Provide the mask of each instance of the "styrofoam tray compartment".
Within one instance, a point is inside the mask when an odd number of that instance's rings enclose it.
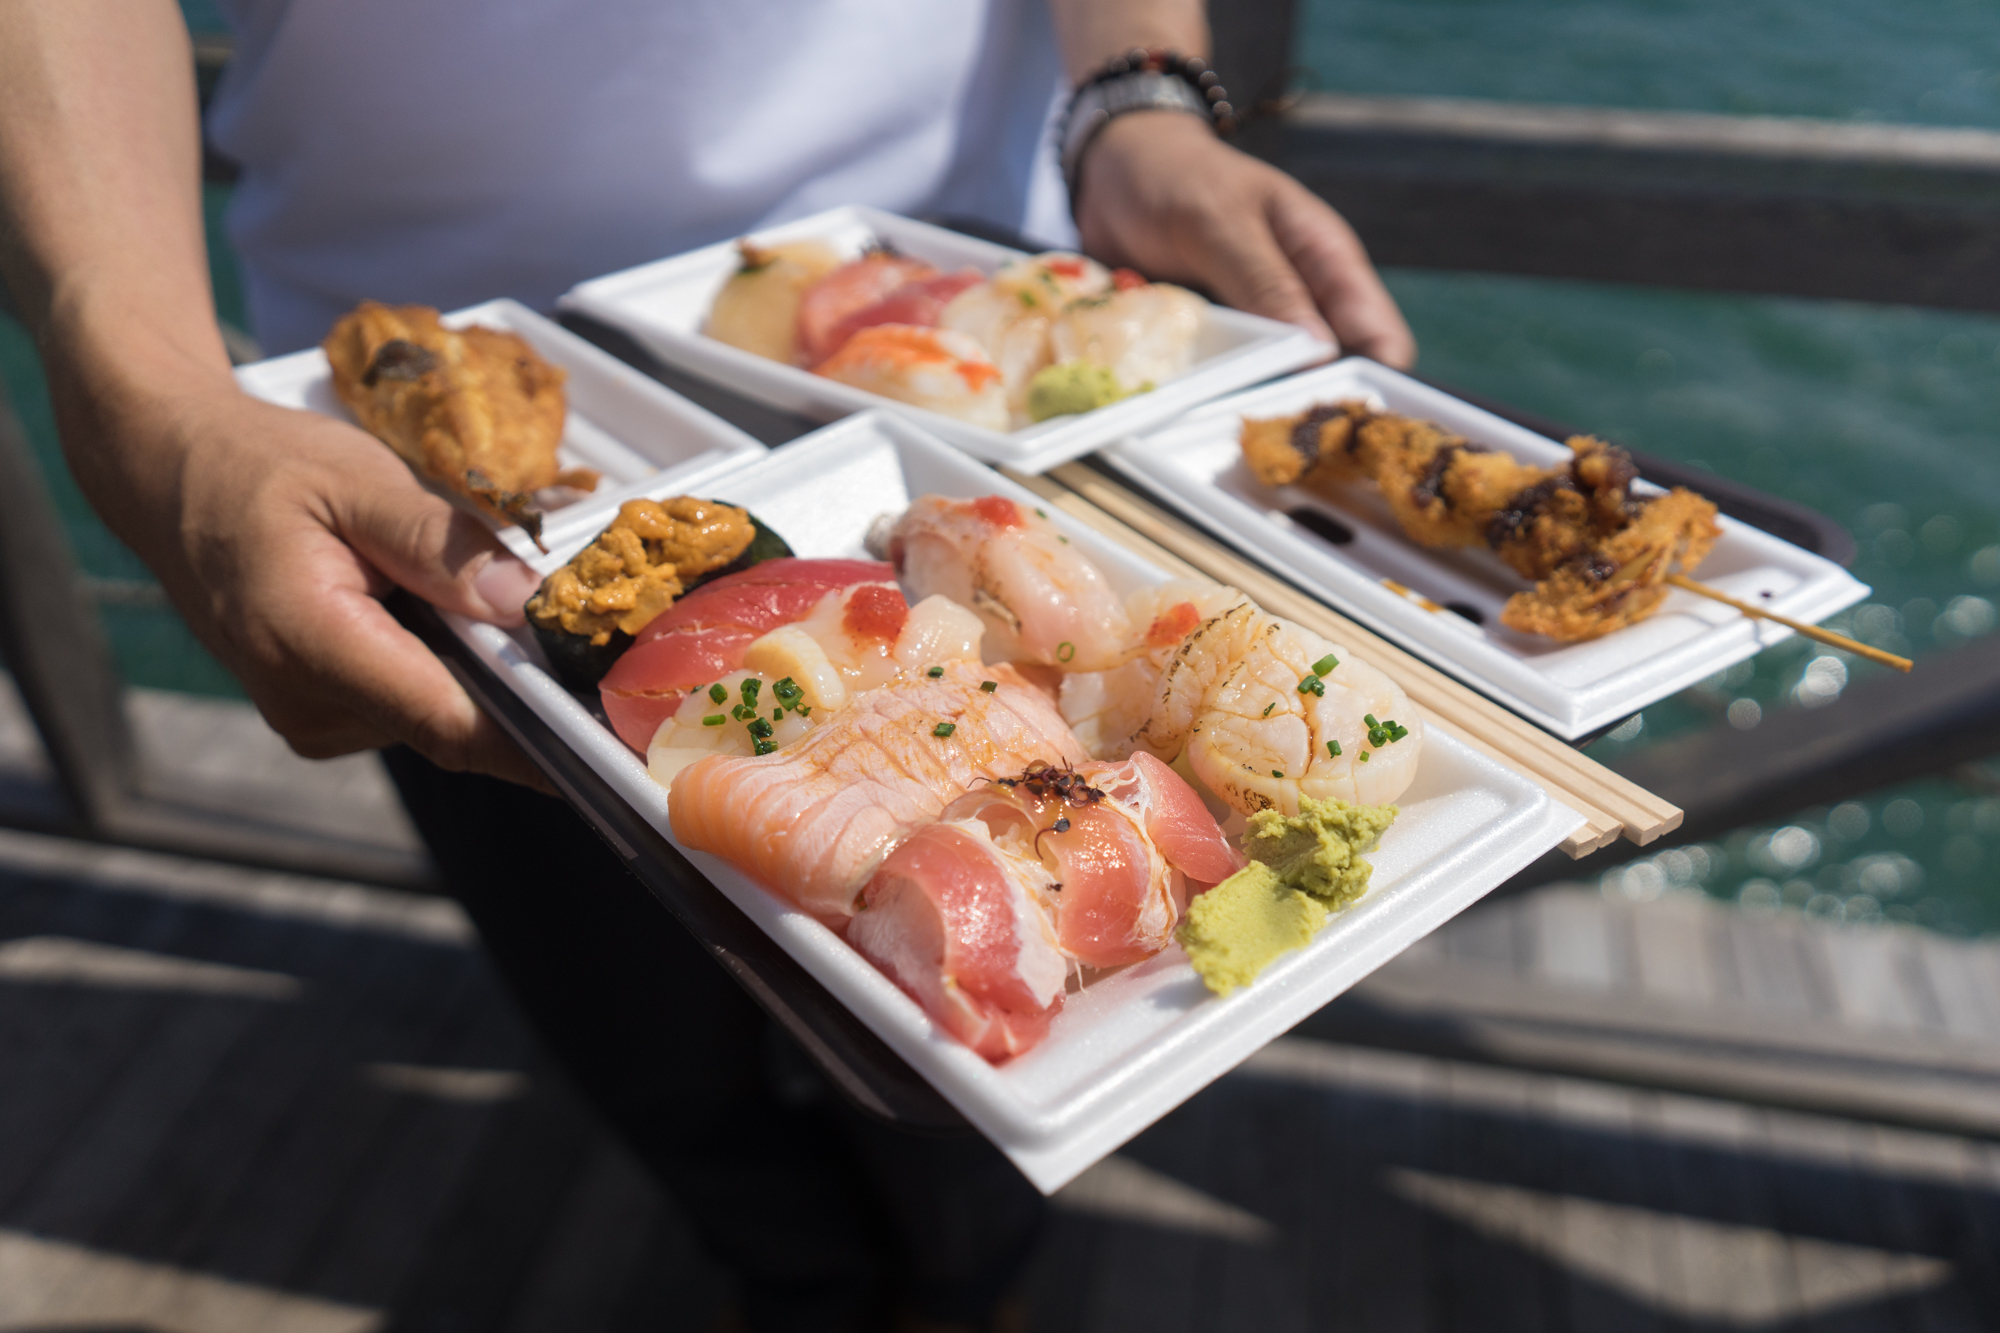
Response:
[[[441,321],[450,328],[481,326],[515,332],[566,373],[568,415],[557,457],[564,468],[589,467],[603,474],[596,493],[549,513],[544,522],[543,539],[552,546],[572,535],[572,514],[607,501],[622,502],[655,481],[665,486],[688,481],[746,455],[763,455],[764,446],[738,428],[694,404],[583,339],[513,300],[498,299],[447,314]],[[314,348],[237,368],[236,377],[245,391],[260,399],[352,421],[336,395],[324,351]],[[498,524],[481,514],[511,551],[525,559],[539,554],[524,530]],[[435,492],[458,501],[450,492],[423,478]]]
[[[1000,1147],[1040,1189],[1052,1191],[1559,842],[1582,821],[1535,784],[1470,749],[1433,723],[1418,780],[1401,802],[1402,814],[1375,854],[1372,887],[1358,904],[1337,916],[1307,949],[1281,960],[1254,985],[1224,1000],[1209,996],[1177,946],[1071,996],[1044,1044],[998,1069],[934,1026],[919,1007],[830,930],[715,856],[688,851],[691,862]],[[915,429],[883,413],[849,419],[704,481],[704,494],[751,506],[804,557],[860,557],[870,521],[926,492],[958,497],[1003,493],[1032,506],[1036,497]],[[638,811],[671,840],[666,789],[651,780],[644,763],[548,674],[530,636],[448,616],[456,632]],[[1123,592],[1167,576],[1055,510],[1053,519]],[[570,555],[581,537],[535,561],[545,573]],[[595,504],[592,519],[609,520],[611,506]]]
[[[1405,536],[1373,486],[1349,485],[1335,499],[1303,486],[1272,488],[1259,483],[1242,461],[1239,440],[1241,418],[1283,416],[1341,398],[1366,398],[1379,409],[1429,419],[1471,440],[1547,466],[1570,458],[1567,447],[1364,358],[1349,359],[1207,405],[1181,425],[1107,449],[1105,459],[1199,524],[1387,633],[1399,643],[1565,739],[1581,737],[1790,636],[1793,631],[1675,588],[1655,616],[1596,640],[1569,645],[1508,630],[1498,620],[1507,597],[1530,586],[1488,551],[1426,549]],[[1814,623],[1866,597],[1870,590],[1836,564],[1723,515],[1721,538],[1695,573],[1707,584],[1778,613]],[[1384,585],[1389,579],[1440,605],[1465,607],[1480,618],[1429,609]],[[1339,543],[1312,529],[1315,516],[1334,519],[1352,538]]]
[[[563,305],[628,330],[668,362],[754,398],[825,422],[872,407],[894,412],[980,458],[1035,473],[1172,418],[1204,401],[1330,357],[1334,348],[1291,325],[1219,306],[1210,306],[1190,371],[1150,391],[1079,416],[1058,418],[1011,432],[995,431],[891,400],[704,337],[702,327],[719,290],[740,265],[736,242],[728,241],[579,284],[561,299]],[[882,241],[948,271],[970,266],[989,273],[1024,253],[928,224],[856,205],[757,232],[749,239],[767,246],[817,238],[846,256],[857,256],[871,242]]]

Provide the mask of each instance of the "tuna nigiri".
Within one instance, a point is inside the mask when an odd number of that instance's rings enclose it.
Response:
[[[1048,697],[1009,667],[955,661],[851,697],[846,706],[791,746],[761,757],[712,756],[679,771],[670,788],[669,813],[675,837],[686,847],[717,854],[821,918],[840,922],[853,914],[858,893],[897,841],[938,818],[943,807],[978,780],[1017,774],[1036,762],[1070,767],[1086,758]]]
[[[959,294],[984,280],[976,270],[965,269],[954,273],[936,274],[908,281],[879,300],[848,315],[829,331],[825,339],[829,356],[838,351],[854,333],[864,328],[887,324],[900,324],[927,327],[938,326],[943,309]]]
[[[752,643],[771,630],[806,617],[830,591],[865,583],[883,586],[882,602],[892,601],[899,617],[906,607],[889,565],[868,561],[780,558],[714,581],[681,599],[649,623],[600,683],[600,698],[611,727],[629,745],[643,754],[662,722],[673,715],[687,691],[717,681],[743,664],[743,655]]]
[[[982,821],[969,819],[928,824],[898,846],[869,880],[863,898],[865,907],[849,924],[846,937],[857,950],[912,996],[937,1022],[979,1054],[995,1062],[1020,1054],[1042,1040],[1061,1004],[1069,965],[1055,939],[1046,908],[1053,884],[1039,860],[1012,854],[996,845]]]
[[[812,367],[835,353],[853,330],[842,328],[849,317],[879,302],[908,283],[938,275],[934,265],[881,248],[832,269],[803,289],[797,308],[797,350],[803,363]]]

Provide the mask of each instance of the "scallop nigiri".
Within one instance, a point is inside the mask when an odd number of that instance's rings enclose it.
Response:
[[[1170,284],[1155,283],[1129,287],[1072,301],[1054,321],[1050,330],[1052,357],[1056,364],[1079,360],[1109,368],[1124,393],[1142,392],[1181,374],[1192,364],[1207,305],[1199,296]]]
[[[759,757],[708,757],[680,771],[670,787],[669,813],[676,838],[685,846],[719,855],[820,917],[840,921],[854,914],[857,894],[896,842],[929,822],[978,779],[1008,776],[1036,763],[1072,766],[1086,758],[1048,697],[1010,668],[957,661],[918,672],[852,697],[842,709],[790,747]]]
[[[865,886],[862,909],[847,926],[847,941],[921,1005],[942,1026],[985,1058],[996,1062],[1023,1053],[1046,1036],[1051,1019],[1061,1006],[1069,964],[1056,940],[1047,909],[1053,884],[1040,860],[1013,854],[996,845],[982,821],[968,819],[934,823],[919,829],[891,852]]]
[[[705,585],[678,601],[648,624],[600,683],[600,698],[611,727],[629,745],[643,754],[662,722],[673,716],[688,691],[717,681],[743,664],[743,653],[761,634],[807,616],[829,592],[861,584],[876,584],[899,611],[905,606],[889,565],[867,561],[779,558]]]

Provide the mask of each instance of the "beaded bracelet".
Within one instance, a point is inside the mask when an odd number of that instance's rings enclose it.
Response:
[[[1136,48],[1108,61],[1080,85],[1072,97],[1059,134],[1062,170],[1074,201],[1082,157],[1097,135],[1114,119],[1129,112],[1158,109],[1179,110],[1204,117],[1219,134],[1228,135],[1235,127],[1235,114],[1219,78],[1201,58],[1162,48]]]

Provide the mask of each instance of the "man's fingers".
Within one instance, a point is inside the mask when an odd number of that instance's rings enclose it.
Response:
[[[381,487],[344,487],[331,517],[339,537],[390,580],[440,608],[509,627],[523,623],[522,607],[540,582],[531,569],[500,546],[478,520],[419,487],[396,460],[394,467],[402,476]]]
[[[1299,326],[1328,341],[1334,341],[1334,331],[1322,315],[1319,303],[1269,229],[1257,225],[1209,232],[1198,240],[1193,267],[1206,276],[1208,285],[1225,304]]]
[[[1416,343],[1396,304],[1372,266],[1358,237],[1336,212],[1300,187],[1294,186],[1278,193],[1267,206],[1269,226],[1289,265],[1300,275],[1320,310],[1324,311],[1343,351],[1369,357],[1399,369],[1408,369],[1416,360]]]

